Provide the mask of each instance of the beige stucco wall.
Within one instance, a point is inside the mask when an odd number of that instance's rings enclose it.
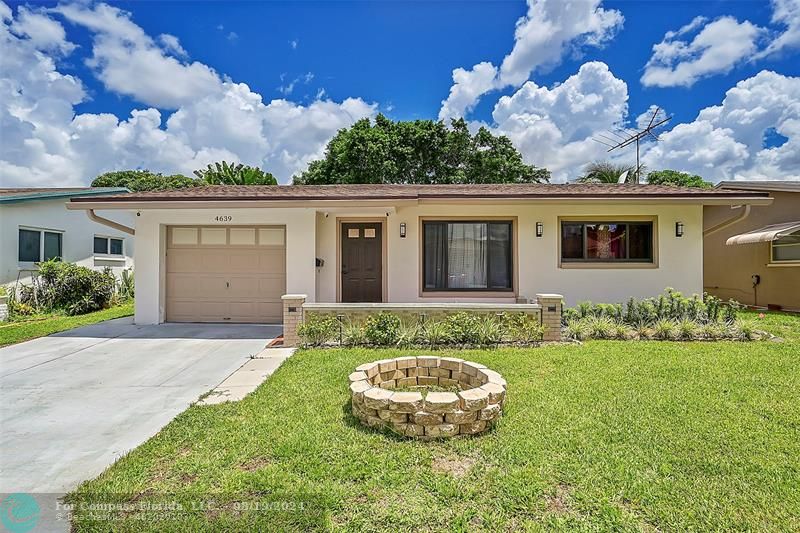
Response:
[[[137,245],[135,255],[137,266],[135,273],[136,281],[136,299],[135,320],[136,324],[153,324],[163,322],[165,314],[165,289],[166,267],[165,260],[166,238],[166,227],[172,225],[283,225],[286,229],[286,253],[287,257],[286,284],[287,293],[308,294],[308,301],[314,301],[316,291],[314,259],[315,255],[315,210],[303,208],[270,208],[266,209],[198,209],[142,210],[140,216],[135,217],[135,224]],[[213,219],[220,215],[233,217],[230,224],[221,224]]]
[[[429,204],[372,206],[361,208],[250,208],[143,210],[135,219],[137,245],[135,254],[137,293],[135,321],[140,324],[158,323],[164,321],[166,227],[170,225],[221,225],[213,219],[219,215],[231,216],[231,225],[284,225],[286,229],[287,257],[286,293],[307,295],[307,301],[333,302],[337,301],[337,219],[364,217],[386,218],[387,302],[423,302],[431,299],[420,295],[420,249],[419,245],[420,217],[508,217],[517,219],[518,295],[532,299],[539,293],[561,293],[570,305],[585,299],[601,302],[623,302],[630,296],[641,297],[653,296],[668,286],[691,294],[702,292],[702,206],[691,204],[600,204],[516,203],[503,205]],[[558,268],[558,216],[613,216],[654,216],[657,223],[658,266],[654,268],[609,267],[585,269]],[[456,297],[432,299],[442,302],[515,302],[515,295],[500,298]],[[675,238],[675,224],[678,220],[685,224],[685,236]],[[543,238],[535,237],[536,221],[544,222]],[[407,226],[407,238],[399,238],[399,226],[404,222]],[[324,260],[324,266],[315,268],[315,257]]]
[[[800,193],[782,192],[770,192],[775,202],[770,206],[752,206],[750,215],[744,220],[705,238],[704,261],[704,284],[706,291],[724,299],[732,298],[743,303],[753,305],[778,305],[785,308],[800,309],[800,265],[786,266],[770,266],[770,244],[764,243],[727,246],[724,242],[731,236],[760,228],[770,224],[800,220]],[[704,211],[705,227],[709,228],[736,215],[739,211],[726,206],[705,206]],[[760,274],[761,280],[755,293],[750,279],[753,274]]]
[[[702,206],[685,204],[659,205],[652,204],[632,205],[590,203],[582,204],[533,203],[501,205],[425,204],[398,207],[395,211],[377,213],[387,219],[387,302],[415,302],[430,299],[420,294],[420,217],[517,217],[517,247],[519,278],[519,295],[533,299],[537,293],[561,293],[569,306],[586,299],[599,302],[623,302],[630,296],[641,297],[653,296],[669,286],[690,294],[702,292]],[[657,217],[658,268],[605,267],[601,268],[559,268],[558,261],[559,218],[568,216],[653,216]],[[317,269],[317,302],[333,302],[337,300],[336,236],[337,219],[359,216],[357,209],[316,216],[317,256],[325,260],[325,266]],[[456,298],[436,297],[436,301],[450,302],[471,301],[514,302],[514,295],[501,298],[460,297]],[[685,235],[680,238],[675,237],[675,224],[678,220],[685,224]],[[535,236],[536,221],[544,222],[544,235],[540,239]],[[399,238],[399,227],[404,222],[407,226],[407,238]]]

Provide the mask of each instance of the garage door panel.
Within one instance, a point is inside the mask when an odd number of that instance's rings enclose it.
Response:
[[[202,275],[182,274],[168,274],[167,279],[167,283],[171,285],[169,292],[171,298],[178,299],[199,299],[203,301],[218,299],[226,299],[227,293],[226,280],[221,277]]]
[[[277,250],[273,249],[269,250],[261,250],[259,254],[259,267],[262,272],[267,271],[271,271],[276,274],[285,275],[286,255],[284,249]]]
[[[255,237],[265,230],[270,232],[283,234],[283,228],[222,228],[205,231],[210,228],[170,228],[171,231],[182,230],[184,234],[195,233],[201,237],[194,243],[189,239],[169,239],[166,262],[167,306],[167,320],[175,322],[216,322],[273,323],[282,321],[282,307],[281,296],[286,292],[285,270],[285,246],[253,244]]]

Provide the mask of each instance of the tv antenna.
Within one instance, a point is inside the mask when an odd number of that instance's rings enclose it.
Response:
[[[640,161],[640,141],[648,137],[655,141],[659,140],[654,131],[672,118],[670,117],[661,115],[663,111],[657,106],[647,126],[641,129],[623,128],[617,128],[613,130],[609,130],[604,134],[596,134],[600,138],[592,137],[593,140],[608,147],[607,153],[635,144],[636,148],[636,156],[635,183],[639,183],[641,166]],[[619,182],[623,183],[629,173],[625,172],[624,177],[620,176]]]

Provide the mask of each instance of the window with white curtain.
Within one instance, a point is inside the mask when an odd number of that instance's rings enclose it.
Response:
[[[513,291],[512,226],[511,221],[424,221],[423,226],[423,270],[423,291]]]

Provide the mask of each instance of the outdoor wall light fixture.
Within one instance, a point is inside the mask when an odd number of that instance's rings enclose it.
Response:
[[[402,238],[406,238],[406,223],[402,222],[404,223],[400,223],[400,237]]]
[[[675,227],[675,233],[676,237],[682,237],[684,234],[684,226],[683,222],[676,222]]]
[[[541,222],[536,222],[536,237],[542,237],[543,235],[543,223]]]

